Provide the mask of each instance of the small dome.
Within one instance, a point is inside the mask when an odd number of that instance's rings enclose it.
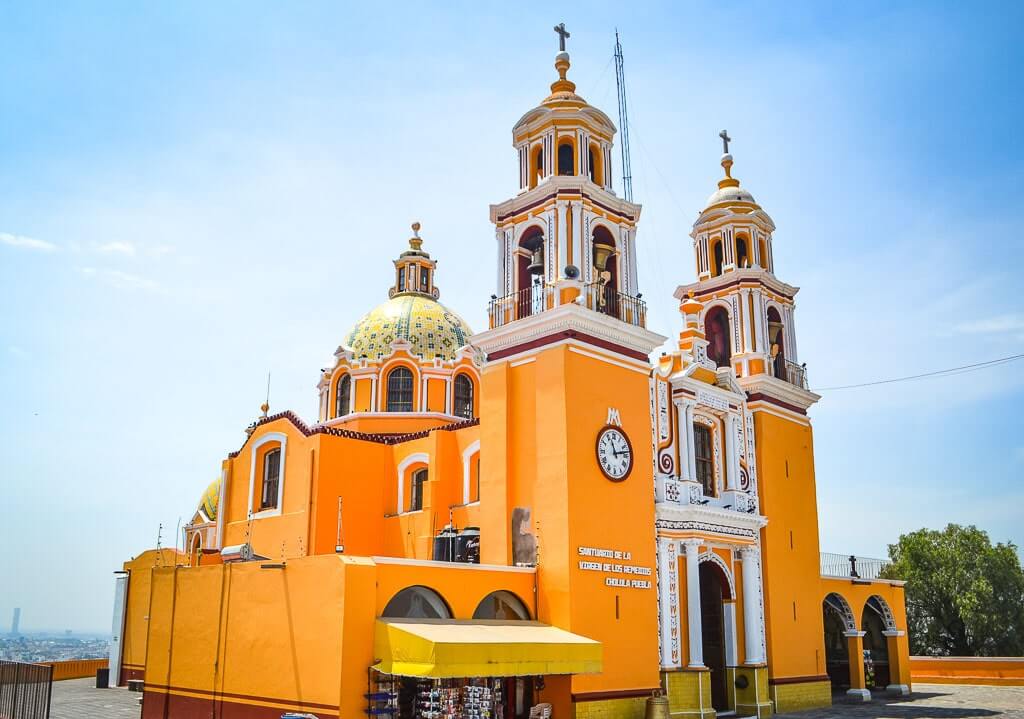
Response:
[[[221,479],[219,478],[209,484],[202,496],[198,507],[197,512],[201,513],[210,522],[216,521],[217,516],[221,483]]]
[[[374,360],[392,354],[391,344],[399,339],[408,341],[412,345],[410,352],[426,360],[437,358],[448,360],[454,359],[457,351],[467,343],[473,332],[463,319],[436,300],[418,293],[408,293],[397,295],[372,310],[359,320],[349,334],[345,343],[356,359],[365,357]]]
[[[757,204],[753,197],[748,191],[737,186],[720,188],[710,195],[705,206],[710,207],[717,204],[729,202],[743,202]]]

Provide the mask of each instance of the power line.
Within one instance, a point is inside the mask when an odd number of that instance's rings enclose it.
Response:
[[[908,376],[848,385],[819,388],[812,391],[819,392],[859,388],[941,376],[953,376],[988,368],[1015,361],[1024,358],[1024,354],[1019,354],[988,361]]]

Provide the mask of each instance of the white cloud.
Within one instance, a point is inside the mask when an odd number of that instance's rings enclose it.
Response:
[[[130,242],[118,241],[112,241],[96,246],[96,252],[107,254],[120,254],[128,256],[136,256],[136,248],[134,244]]]
[[[82,267],[77,270],[85,276],[94,278],[114,288],[128,290],[140,290],[154,292],[162,292],[163,288],[154,280],[118,270],[105,268]]]
[[[1024,331],[1024,316],[1012,314],[1006,314],[958,324],[953,328],[955,332],[966,334],[988,334],[1011,333]]]
[[[53,252],[59,248],[52,243],[46,241],[28,237],[15,235],[7,233],[0,233],[0,244],[4,244],[10,246],[23,249],[46,252]]]

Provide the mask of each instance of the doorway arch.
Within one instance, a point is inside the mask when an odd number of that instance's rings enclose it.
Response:
[[[726,674],[729,636],[726,629],[727,621],[727,612],[726,603],[734,599],[729,575],[713,557],[705,554],[699,565],[701,626],[702,651],[704,663],[709,669],[712,694],[712,705],[715,710],[721,712],[729,710],[727,680]]]

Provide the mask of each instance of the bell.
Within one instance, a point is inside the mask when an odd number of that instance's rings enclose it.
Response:
[[[608,260],[614,252],[614,248],[601,244],[594,244],[594,262],[597,269],[603,272],[607,267]]]
[[[540,275],[544,273],[543,245],[534,250],[531,257],[531,261],[526,270],[531,274],[536,275]]]
[[[651,697],[646,700],[645,719],[670,719],[669,704],[668,697],[663,695],[660,690],[655,690]]]

